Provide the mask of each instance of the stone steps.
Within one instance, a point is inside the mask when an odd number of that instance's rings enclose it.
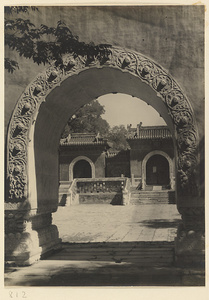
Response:
[[[130,189],[131,193],[142,194],[147,194],[145,193],[154,194],[167,194],[175,192],[172,190],[160,190],[158,191],[154,190],[150,191],[146,190],[138,190],[134,188],[132,188]]]
[[[131,195],[130,204],[136,205],[151,204],[175,204],[175,192],[173,191],[142,191],[136,190],[131,189]]]
[[[53,260],[58,260],[81,261],[105,261],[119,263],[133,263],[143,267],[152,266],[171,266],[174,261],[174,246],[173,242],[130,242],[123,243],[120,242],[116,243],[102,243],[94,244],[96,243],[80,244],[69,244],[64,247],[61,251],[55,254],[48,259]]]

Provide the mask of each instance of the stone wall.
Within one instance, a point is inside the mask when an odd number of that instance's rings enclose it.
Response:
[[[24,18],[30,18],[31,22],[38,25],[43,24],[50,26],[56,26],[58,20],[62,20],[70,27],[75,35],[78,35],[81,41],[99,43],[106,43],[127,48],[141,53],[151,58],[167,70],[178,82],[190,100],[195,113],[199,129],[200,139],[204,136],[203,123],[204,125],[204,6],[153,6],[121,7],[110,7],[106,6],[100,7],[39,7],[39,12],[30,12],[30,14],[23,15]],[[31,61],[23,58],[19,58],[15,52],[12,52],[12,59],[16,59],[20,65],[20,69],[13,74],[5,74],[6,87],[5,92],[5,123],[6,129],[15,105],[18,99],[28,84],[33,80],[35,76],[46,67],[42,65],[38,66]],[[6,48],[6,57],[9,51]]]
[[[60,180],[63,181],[67,181],[71,180],[69,176],[70,169],[70,165],[74,159],[75,159],[80,156],[81,157],[86,157],[91,160],[94,165],[95,169],[95,176],[96,178],[101,177],[105,177],[105,156],[102,149],[98,147],[94,146],[92,147],[86,146],[74,148],[72,148],[65,146],[67,147],[61,147],[60,150],[59,160],[60,170]]]
[[[122,151],[113,156],[108,157],[107,156],[105,161],[106,165],[106,177],[119,177],[123,174],[125,177],[129,177],[130,179],[130,151],[128,150],[126,151]]]
[[[108,194],[83,194],[79,195],[79,204],[104,204],[119,205],[123,205],[123,197],[122,193],[110,193]]]
[[[167,153],[172,160],[174,159],[174,148],[172,139],[166,140],[151,140],[131,139],[128,141],[131,148],[131,150],[123,151],[120,152],[115,155],[109,155],[109,157],[106,157],[106,177],[115,177],[123,175],[130,178],[133,174],[136,177],[142,177],[142,162],[145,156],[149,153],[155,150],[159,150]]]
[[[142,175],[142,162],[146,155],[151,152],[155,150],[159,150],[164,152],[168,154],[171,159],[173,160],[174,156],[174,148],[172,140],[165,140],[167,141],[162,140],[158,141],[146,140],[137,140],[139,141],[133,140],[129,140],[129,142],[132,148],[130,152],[130,161],[131,167],[130,165],[131,170],[131,174],[132,174],[136,177],[141,177]]]

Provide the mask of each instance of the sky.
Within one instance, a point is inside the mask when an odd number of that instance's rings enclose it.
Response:
[[[132,127],[134,127],[141,122],[143,126],[160,125],[166,125],[162,117],[160,117],[158,112],[154,108],[138,98],[129,95],[123,94],[109,94],[102,96],[97,99],[101,105],[104,105],[105,109],[105,113],[102,118],[107,120],[111,127],[117,125],[123,125],[127,126],[127,124],[132,124]]]

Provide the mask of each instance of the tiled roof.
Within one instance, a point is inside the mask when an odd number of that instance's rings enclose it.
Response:
[[[172,138],[172,135],[167,126],[147,126],[145,127],[140,127],[137,131],[137,127],[134,131],[129,132],[127,139],[165,139]]]
[[[147,127],[134,128],[130,128],[128,133],[127,140],[142,139],[168,139],[172,138],[172,136],[167,126],[145,126]],[[63,139],[60,140],[60,144],[61,146],[82,145],[104,145],[108,146],[108,148],[112,146],[108,143],[107,139],[102,138],[95,134],[85,133],[71,133],[67,138]],[[114,156],[117,154],[112,152],[107,155],[110,157]]]
[[[84,133],[71,133],[67,138],[63,139],[60,140],[60,144],[61,146],[78,145],[105,145],[107,144],[107,140],[100,137],[94,134]]]

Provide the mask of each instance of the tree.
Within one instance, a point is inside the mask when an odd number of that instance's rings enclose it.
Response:
[[[64,22],[60,21],[58,22],[56,27],[49,27],[43,24],[37,27],[27,19],[19,17],[19,14],[26,16],[31,10],[34,11],[39,9],[33,6],[5,6],[5,45],[9,47],[12,50],[16,51],[19,55],[29,59],[32,59],[34,63],[40,64],[53,63],[61,68],[65,68],[66,66],[63,60],[63,54],[72,54],[75,59],[78,55],[87,57],[87,64],[91,62],[96,57],[98,57],[102,63],[107,59],[109,52],[108,48],[112,46],[104,44],[96,45],[92,42],[88,43],[80,42],[78,36],[74,35]],[[5,68],[7,71],[12,73],[19,67],[17,62],[6,56],[5,61]]]
[[[110,126],[109,125],[107,121],[102,118],[102,116],[105,112],[104,106],[101,105],[98,101],[99,100],[93,100],[78,110],[72,118],[70,118],[62,134],[62,138],[63,138],[67,137],[69,133],[93,133],[97,134],[98,132],[101,136],[105,136],[108,134]]]
[[[120,126],[115,126],[110,129],[108,136],[108,141],[112,143],[112,149],[115,150],[126,150],[130,147],[129,146],[126,140],[127,135],[127,131],[124,125],[118,125]]]
[[[99,103],[98,100],[94,100],[84,106],[77,111],[69,120],[62,134],[61,139],[65,138],[71,133],[92,133],[96,134],[99,133],[103,137],[107,138],[110,144],[112,149],[117,151],[130,149],[126,139],[127,135],[127,131],[124,125],[110,127],[107,121],[102,118],[102,116],[105,112],[104,106]]]

